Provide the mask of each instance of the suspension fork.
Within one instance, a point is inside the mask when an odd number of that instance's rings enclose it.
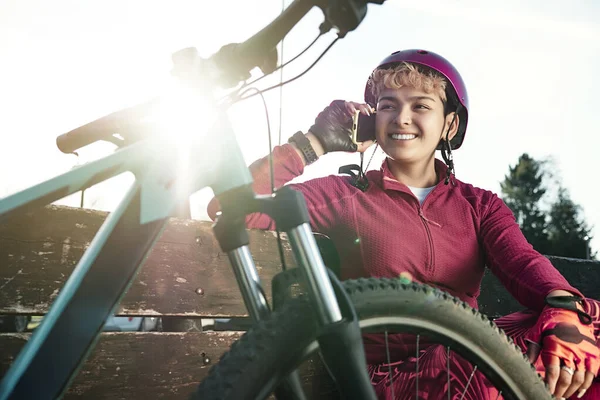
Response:
[[[253,191],[248,186],[226,192],[217,197],[221,204],[221,214],[213,227],[214,234],[222,250],[227,254],[242,295],[243,300],[250,316],[255,324],[269,316],[270,310],[256,267],[249,248],[249,237],[245,225],[245,216],[250,214],[256,205]],[[280,383],[275,392],[277,399],[306,400],[298,371],[294,371]]]
[[[249,251],[249,239],[245,226],[245,216],[258,212],[269,215],[275,222],[279,229],[287,233],[294,256],[308,290],[309,298],[316,315],[319,329],[318,339],[326,366],[336,381],[343,396],[365,399],[375,399],[376,397],[366,371],[366,361],[358,319],[348,297],[337,279],[329,276],[309,224],[308,212],[303,195],[287,186],[268,196],[257,196],[249,185],[217,195],[221,205],[221,214],[213,228],[222,250],[228,254],[245,303],[251,317],[256,322],[268,316],[270,312],[254,262]],[[276,396],[282,398],[304,399],[298,372],[294,371],[277,389]]]

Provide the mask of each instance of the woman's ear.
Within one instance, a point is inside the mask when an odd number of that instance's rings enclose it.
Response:
[[[460,118],[458,114],[454,112],[452,112],[445,116],[445,120],[444,129],[442,135],[442,140],[446,140],[446,133],[448,132],[448,140],[452,140],[457,133],[460,121]],[[448,130],[449,128],[449,133]]]

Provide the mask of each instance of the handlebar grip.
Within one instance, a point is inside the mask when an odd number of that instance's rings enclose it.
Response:
[[[60,151],[67,154],[71,154],[80,148],[98,141],[103,140],[111,142],[119,145],[136,141],[140,138],[135,134],[137,130],[142,129],[143,123],[141,122],[144,117],[152,113],[161,100],[159,97],[146,102],[111,113],[59,136],[56,139],[56,144]],[[118,141],[113,135],[117,132],[126,139],[123,141]]]
[[[97,141],[102,140],[116,132],[111,132],[106,123],[100,123],[105,117],[72,130],[57,137],[56,142],[57,146],[62,153],[70,154],[81,148]]]

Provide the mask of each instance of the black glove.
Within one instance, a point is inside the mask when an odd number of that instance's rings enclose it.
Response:
[[[352,115],[347,111],[344,100],[334,100],[331,104],[324,109],[317,117],[314,123],[309,130],[316,136],[324,149],[325,153],[338,151],[351,152],[357,151],[357,145],[351,141]]]

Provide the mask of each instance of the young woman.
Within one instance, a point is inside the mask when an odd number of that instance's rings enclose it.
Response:
[[[531,311],[510,315],[496,321],[527,353],[547,381],[551,392],[558,398],[574,396],[591,399],[600,399],[600,383],[594,381],[600,365],[600,351],[597,341],[600,317],[599,302],[586,298],[566,281],[544,256],[535,251],[522,234],[512,212],[496,194],[459,181],[454,174],[452,151],[460,147],[465,137],[469,105],[465,85],[458,71],[444,58],[432,52],[421,50],[406,50],[393,53],[381,62],[367,80],[364,103],[336,100],[321,112],[307,133],[297,132],[288,143],[273,150],[276,186],[280,187],[303,173],[304,167],[328,152],[364,152],[374,141],[353,144],[350,136],[353,113],[357,110],[366,115],[375,113],[375,139],[387,156],[380,170],[367,172],[362,186],[352,177],[330,176],[293,185],[305,196],[313,230],[326,234],[332,239],[340,255],[342,279],[370,276],[383,277],[407,276],[416,281],[439,287],[476,308],[480,285],[486,265],[500,279],[511,294]],[[416,362],[410,345],[401,337],[392,340],[394,359],[391,374],[378,338],[368,336],[365,340],[369,369],[376,391],[381,398],[391,398],[390,380],[399,399],[413,383],[415,373],[405,365]],[[445,378],[438,380],[438,367],[444,371],[446,367],[434,346],[423,351],[418,363],[429,366],[418,377],[423,398],[444,398]],[[268,159],[257,160],[251,167],[257,193],[270,193]],[[247,221],[250,228],[274,229],[273,223],[266,215],[251,215]],[[472,398],[495,398],[482,380],[473,386]],[[454,374],[455,387],[467,383],[468,375]],[[213,201],[209,206],[209,214],[214,216],[219,206]],[[435,157],[436,150],[441,150],[445,163]]]

